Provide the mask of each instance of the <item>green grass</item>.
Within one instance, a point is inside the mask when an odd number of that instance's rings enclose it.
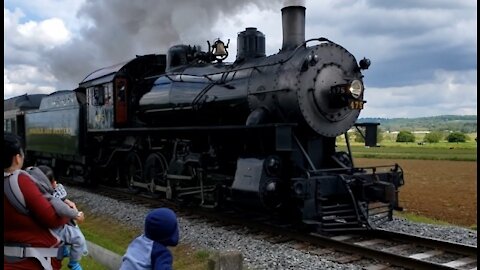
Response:
[[[453,143],[443,142],[419,145],[418,143],[399,143],[385,140],[377,144],[381,147],[365,147],[363,143],[350,142],[350,143],[354,158],[375,158],[398,159],[411,159],[434,160],[474,161],[477,161],[477,146],[475,141],[470,141],[463,143]],[[338,151],[346,151],[346,144],[343,138],[337,140]]]
[[[85,212],[86,217],[84,222],[79,225],[87,240],[112,251],[122,256],[125,253],[129,243],[143,232],[136,229],[127,227],[101,216],[92,215],[90,211],[81,205],[76,205]],[[191,247],[181,243],[176,247],[169,248],[172,252],[174,259],[173,268],[180,270],[202,270],[207,269],[208,259],[210,252],[203,250],[196,250]],[[84,269],[102,270],[106,268],[99,264],[90,256],[85,256],[80,262]],[[64,259],[62,270],[67,270],[68,259]]]
[[[418,215],[414,213],[406,212],[401,212],[395,211],[394,214],[395,216],[407,219],[408,220],[413,222],[417,222],[430,224],[439,225],[452,225],[447,222],[430,218],[424,216]]]
[[[434,219],[409,212],[402,212],[394,211],[394,215],[397,217],[404,218],[410,221],[436,225],[444,225],[457,226],[459,225],[452,224],[445,221]],[[475,224],[468,227],[467,226],[468,229],[477,230],[477,224]]]

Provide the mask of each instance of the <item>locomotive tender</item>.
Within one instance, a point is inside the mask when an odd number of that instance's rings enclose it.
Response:
[[[92,72],[73,91],[58,91],[43,98],[38,110],[25,112],[26,145],[27,155],[38,163],[44,163],[55,167],[57,173],[94,184],[103,181],[126,187],[134,191],[142,190],[161,195],[168,199],[210,207],[241,207],[280,216],[323,232],[372,228],[376,222],[391,220],[393,210],[398,208],[398,189],[403,183],[403,171],[398,165],[364,168],[354,167],[346,132],[353,127],[365,102],[362,70],[368,68],[370,61],[365,58],[358,63],[353,55],[341,46],[325,38],[305,40],[305,8],[301,1],[290,1],[282,9],[283,45],[278,54],[265,56],[265,36],[255,28],[248,28],[237,35],[237,59],[232,63],[223,62],[228,55],[228,44],[218,39],[203,52],[199,46],[179,45],[171,47],[167,53],[138,56],[129,61]],[[336,151],[336,137],[344,133],[349,152]]]

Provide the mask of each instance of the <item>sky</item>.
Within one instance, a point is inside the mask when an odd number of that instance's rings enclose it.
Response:
[[[53,0],[4,0],[4,99],[23,94],[50,93],[57,90],[74,89],[90,73],[98,69],[131,59],[138,55],[166,52],[170,46],[178,44],[200,45],[206,49],[208,40],[213,41],[218,38],[226,41],[230,39],[228,61],[235,61],[237,34],[247,27],[255,27],[266,35],[266,55],[276,54],[282,45],[281,10],[283,1],[237,0]],[[364,57],[369,58],[372,64],[369,69],[363,71],[366,103],[359,117],[408,118],[442,115],[477,115],[477,0],[408,0],[396,1],[374,0],[306,0],[306,39],[324,37],[342,46],[352,53],[358,61]]]

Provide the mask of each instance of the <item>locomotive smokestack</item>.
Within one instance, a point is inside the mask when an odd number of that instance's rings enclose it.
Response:
[[[281,9],[282,13],[283,42],[282,50],[287,50],[292,49],[303,43],[305,40],[305,0],[284,0],[284,7]]]

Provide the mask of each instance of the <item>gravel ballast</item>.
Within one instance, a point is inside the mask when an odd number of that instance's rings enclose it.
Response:
[[[240,251],[243,256],[245,265],[251,269],[354,269],[363,269],[355,264],[339,264],[328,260],[323,256],[318,256],[294,249],[285,244],[273,244],[269,242],[236,232],[230,231],[202,222],[189,220],[185,218],[179,217],[180,235],[180,242],[201,249],[221,251]],[[85,207],[93,214],[109,216],[128,226],[142,230],[145,216],[151,210],[143,206],[132,205],[109,198],[86,192],[73,187],[66,187],[72,201]],[[395,218],[392,222],[383,225],[384,229],[446,240],[476,246],[477,242],[477,231],[454,226],[434,225],[410,222],[404,219]]]

